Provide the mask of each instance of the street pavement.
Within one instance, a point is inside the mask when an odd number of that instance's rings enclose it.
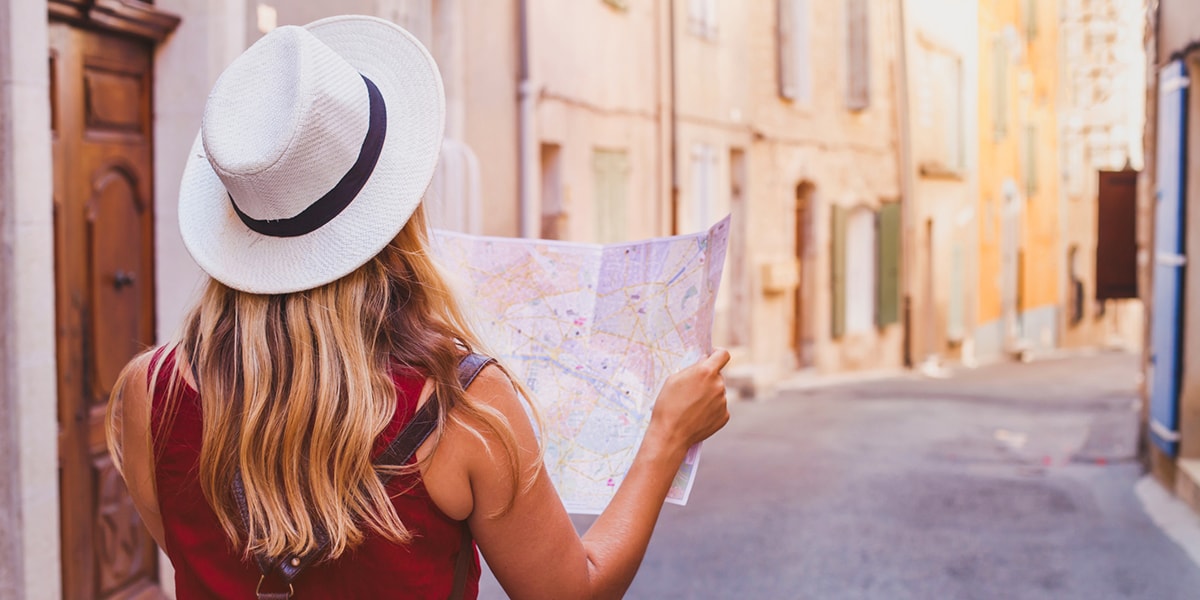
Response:
[[[1133,491],[1144,471],[1135,458],[1137,431],[1137,359],[1127,354],[1107,353],[1088,357],[1001,364],[957,373],[945,380],[909,376],[781,391],[768,398],[737,402],[730,424],[706,444],[689,506],[665,506],[642,568],[626,598],[640,599],[1056,599],[1200,599],[1200,567],[1152,521]],[[507,597],[487,573],[479,596],[486,600]],[[581,516],[575,523],[583,532],[592,520]]]

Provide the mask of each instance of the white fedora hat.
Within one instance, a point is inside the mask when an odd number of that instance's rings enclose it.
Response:
[[[395,24],[373,17],[341,15],[299,27],[280,27],[262,38],[224,70],[207,100],[201,128],[184,171],[179,200],[179,221],[184,244],[199,266],[215,279],[235,289],[258,294],[290,293],[320,286],[351,273],[380,252],[408,221],[429,185],[438,160],[445,120],[445,99],[440,75],[430,54],[413,36]]]

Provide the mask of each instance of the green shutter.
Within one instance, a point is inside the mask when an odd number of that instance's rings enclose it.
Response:
[[[846,276],[845,272],[846,254],[846,231],[847,211],[840,206],[832,205],[832,250],[831,254],[832,264],[831,272],[832,276],[832,306],[831,310],[832,324],[832,337],[836,339],[842,337],[845,331],[846,313]]]
[[[899,322],[900,312],[900,268],[902,248],[901,241],[901,206],[899,202],[882,203],[878,214],[877,275],[877,326],[882,327]]]
[[[627,154],[620,150],[605,150],[595,149],[593,153],[593,165],[595,221],[595,240],[600,243],[610,243],[622,241],[626,238],[626,217],[629,163]]]
[[[1023,0],[1023,4],[1022,9],[1024,25],[1027,41],[1031,41],[1036,37],[1038,32],[1037,12],[1036,0]]]

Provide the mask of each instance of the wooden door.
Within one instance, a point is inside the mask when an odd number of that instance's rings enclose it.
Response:
[[[156,546],[144,529],[125,488],[105,449],[104,420],[107,397],[122,367],[135,354],[154,342],[154,280],[152,202],[151,46],[149,42],[50,23],[51,96],[53,141],[60,480],[64,599],[79,600],[163,597],[158,585]]]
[[[805,297],[815,289],[811,274],[812,269],[808,259],[811,252],[810,234],[812,230],[812,200],[814,193],[814,186],[808,182],[802,182],[795,188],[794,222],[794,257],[799,269],[798,285],[793,296],[793,311],[794,319],[791,334],[791,346],[796,358],[797,366],[801,368],[812,366],[814,360],[813,339],[809,317],[810,306]],[[836,298],[832,303],[836,306]]]

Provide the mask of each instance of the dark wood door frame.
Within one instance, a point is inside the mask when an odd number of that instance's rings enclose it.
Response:
[[[179,20],[137,0],[98,0],[82,2],[49,1],[50,34],[50,94],[54,173],[54,215],[60,479],[63,595],[68,599],[101,600],[163,597],[158,585],[156,548],[141,525],[123,482],[107,456],[102,431],[107,394],[126,359],[155,340],[154,321],[152,57],[154,44],[164,38]]]

